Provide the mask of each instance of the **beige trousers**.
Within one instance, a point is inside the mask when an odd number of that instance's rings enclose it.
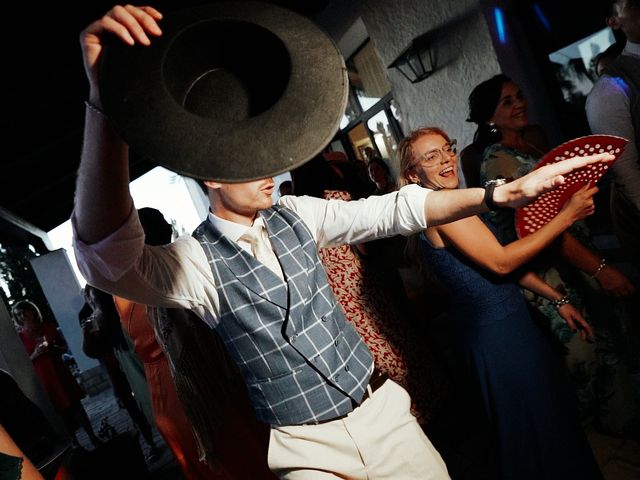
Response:
[[[317,425],[271,427],[268,459],[271,470],[281,478],[295,480],[335,479],[374,480],[390,479],[397,480],[438,480],[450,478],[444,462],[409,411],[410,401],[408,393],[400,386],[388,379],[378,390],[345,418]]]

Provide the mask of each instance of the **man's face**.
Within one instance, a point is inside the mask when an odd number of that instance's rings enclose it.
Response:
[[[628,39],[635,43],[640,43],[640,0],[619,0],[613,4],[613,15],[609,18],[607,22],[610,27],[614,29],[619,29],[623,31]]]
[[[226,183],[211,181],[204,182],[212,191],[213,198],[212,205],[212,210],[215,215],[221,218],[239,223],[250,225],[255,217],[257,211],[271,207],[272,203],[272,195],[274,188],[274,182],[272,178],[267,178],[249,182],[237,183]]]

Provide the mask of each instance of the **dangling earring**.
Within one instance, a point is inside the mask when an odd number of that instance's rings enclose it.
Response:
[[[488,125],[490,128],[490,130],[489,130],[492,135],[497,135],[498,133],[498,128],[494,122],[489,122]]]

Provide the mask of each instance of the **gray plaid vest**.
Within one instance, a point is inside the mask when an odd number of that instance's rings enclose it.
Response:
[[[220,300],[220,320],[216,328],[229,353],[241,369],[257,418],[272,425],[293,425],[328,420],[349,413],[362,398],[373,367],[372,356],[360,336],[344,316],[332,293],[312,235],[302,220],[290,210],[276,206],[261,212],[275,253],[282,267],[286,282],[221,233],[208,221],[203,222],[192,234],[201,244],[209,260]]]

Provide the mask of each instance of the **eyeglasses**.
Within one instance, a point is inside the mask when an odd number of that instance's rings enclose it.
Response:
[[[430,167],[434,166],[442,162],[444,158],[454,156],[457,152],[457,139],[453,139],[448,143],[438,149],[434,149],[427,152],[422,155],[414,165],[421,164],[425,166]]]

